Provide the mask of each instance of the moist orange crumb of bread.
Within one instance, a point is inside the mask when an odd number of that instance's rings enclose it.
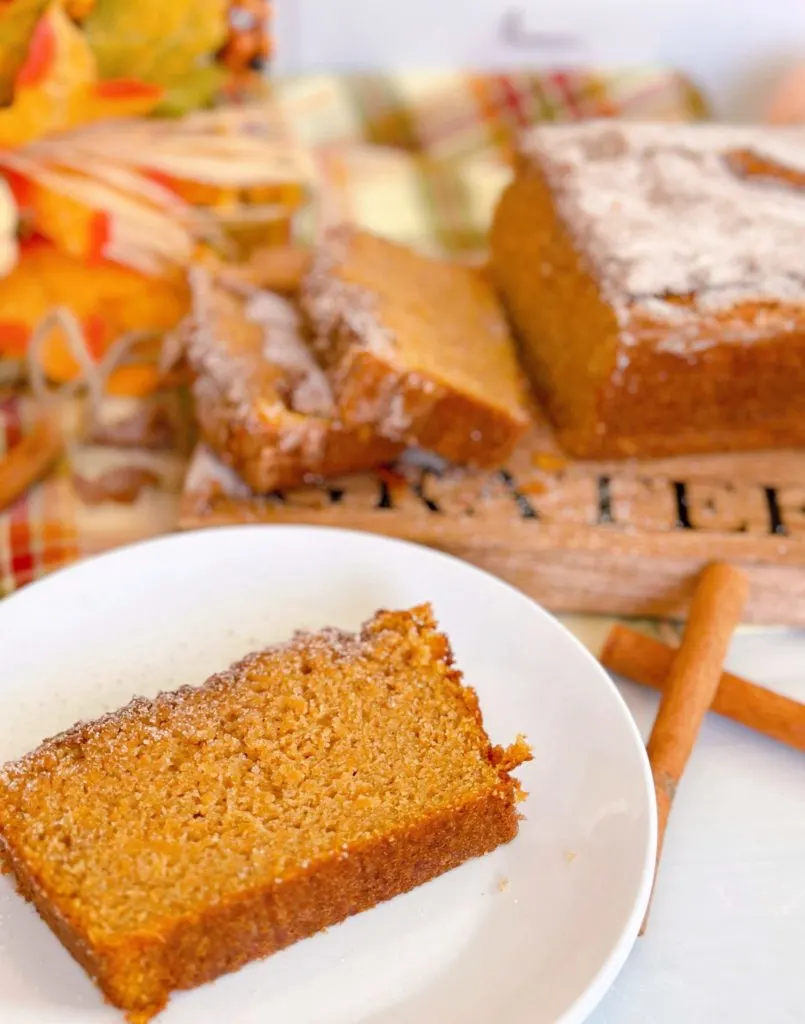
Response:
[[[478,268],[426,257],[393,242],[348,226],[340,226],[328,232],[301,287],[301,302],[312,326],[317,354],[330,379],[341,415],[348,424],[370,425],[385,437],[434,451],[450,461],[488,467],[498,466],[507,458],[529,424],[523,379],[506,319],[491,286]]]
[[[321,478],[367,469],[388,462],[402,451],[402,446],[383,438],[366,426],[345,427],[338,414],[328,381],[310,351],[298,309],[290,299],[253,286],[233,275],[227,277],[199,267],[192,274],[192,311],[184,326],[187,358],[195,377],[193,387],[195,409],[201,437],[257,494],[297,486]]]
[[[356,636],[328,628],[255,653],[200,686],[135,700],[123,709],[60,734],[0,771],[0,846],[21,892],[113,1003],[140,1023],[160,1011],[172,991],[198,986],[390,898],[515,838],[518,827],[517,803],[525,796],[509,772],[532,755],[522,737],[506,750],[490,745],[474,690],[464,686],[446,637],[438,631],[429,605],[405,611],[377,613]]]
[[[517,174],[498,205],[491,235],[492,269],[520,342],[524,364],[567,452],[582,457],[664,456],[684,453],[802,445],[805,441],[805,280],[800,267],[805,221],[805,130],[746,126],[606,122],[539,126],[524,136]]]

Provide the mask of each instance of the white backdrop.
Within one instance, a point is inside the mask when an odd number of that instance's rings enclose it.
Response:
[[[407,69],[456,67],[491,68],[579,64],[616,65],[664,64],[690,73],[704,88],[723,116],[752,117],[762,109],[771,85],[785,68],[805,56],[805,0],[561,0],[388,0],[276,0],[277,69],[281,72],[403,68]]]

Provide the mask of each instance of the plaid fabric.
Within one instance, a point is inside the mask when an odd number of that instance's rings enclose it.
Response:
[[[663,120],[690,120],[704,115],[704,102],[691,84],[677,74],[652,71],[633,71],[605,76],[587,73],[524,74],[480,76],[458,73],[349,77],[307,77],[274,83],[273,94],[284,119],[301,141],[316,149],[321,177],[317,208],[305,234],[309,239],[330,222],[346,219],[424,250],[452,253],[483,249],[493,207],[508,177],[517,137],[527,126],[538,122],[603,117]]]
[[[413,153],[387,147],[356,145],[330,145],[318,151],[321,176],[316,225],[318,232],[331,223],[347,220],[382,233],[396,240],[432,253],[459,253],[485,249],[488,227],[494,204],[509,176],[508,166],[490,153],[480,153],[455,163],[439,161]]]
[[[75,559],[78,553],[78,539],[74,515],[75,502],[68,484],[61,472],[57,471],[44,485],[36,487],[16,502],[6,514],[0,516],[0,595],[31,581]],[[17,397],[0,402],[0,457],[18,442],[30,425],[33,413],[32,402]]]
[[[378,76],[343,79],[313,77],[273,83],[274,97],[292,132],[315,149],[320,182],[307,233],[312,237],[325,223],[346,218],[404,242],[433,251],[464,253],[482,250],[493,205],[506,180],[515,137],[523,127],[538,120],[609,116],[654,119],[689,119],[703,115],[702,102],[693,88],[677,75],[652,70],[606,76],[579,74],[476,76],[463,74]],[[0,590],[8,592],[78,557],[175,528],[185,466],[182,449],[161,452],[103,448],[80,442],[81,405],[77,401],[63,412],[71,454],[45,482],[35,487],[0,516]],[[74,484],[76,474],[92,481],[109,470],[136,467],[151,474],[151,481],[132,502],[88,504]],[[30,402],[12,398],[0,403],[0,454],[17,440],[31,418]],[[176,405],[176,396],[165,396],[165,401]]]
[[[508,158],[522,129],[533,123],[600,117],[663,120],[687,120],[705,115],[704,101],[691,84],[678,74],[648,70],[606,74],[560,72],[540,74],[474,75],[463,73],[378,75],[343,78],[312,76],[275,83],[274,94],[287,121],[293,126],[301,140],[310,145],[362,143],[406,149],[437,160],[459,160],[476,153],[489,151]]]

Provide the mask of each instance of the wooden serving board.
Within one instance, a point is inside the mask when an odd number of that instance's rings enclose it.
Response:
[[[371,531],[427,544],[467,560],[507,580],[553,610],[634,615],[682,616],[697,572],[710,560],[726,560],[744,567],[752,582],[747,620],[760,623],[805,624],[805,450],[687,457],[639,462],[570,462],[561,457],[546,426],[538,425],[503,470],[485,473],[449,469],[430,457],[413,453],[394,468],[328,481],[320,486],[259,498],[246,491],[241,481],[202,447],[194,454],[183,495],[179,525],[184,528],[257,522],[318,524]]]

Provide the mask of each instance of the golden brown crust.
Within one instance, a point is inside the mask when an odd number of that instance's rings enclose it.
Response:
[[[278,416],[273,421],[264,417],[256,419],[232,404],[210,380],[199,380],[194,383],[195,412],[201,438],[216,452],[224,463],[237,472],[255,494],[264,494],[348,473],[358,472],[392,462],[403,451],[403,446],[380,437],[367,428],[346,429],[337,421],[326,421],[289,412]]]
[[[436,452],[444,458],[456,463],[492,468],[502,465],[511,454],[522,432],[520,424],[514,426],[510,416],[491,406],[479,405],[473,398],[458,391],[427,382],[418,373],[401,373],[393,363],[374,353],[356,348],[335,371],[342,379],[338,406],[345,421],[359,424],[386,424],[386,431],[393,431],[395,422],[405,423],[406,436],[420,448]],[[365,425],[364,430],[373,429]]]
[[[427,820],[403,833],[384,837],[349,851],[348,855],[331,859],[289,881],[240,901],[211,910],[194,922],[182,922],[165,941],[164,958],[170,989],[190,988],[270,954],[422,884],[472,858],[486,853],[516,837],[518,824],[512,793],[498,792]]]
[[[586,272],[555,210],[547,181],[537,169],[527,168],[508,186],[497,207],[491,233],[492,270],[516,329],[522,361],[539,399],[556,428],[561,444],[573,453],[596,433],[596,389],[598,380],[610,375],[616,363],[617,325],[614,314],[602,300],[596,282]]]
[[[16,856],[10,847],[6,852],[9,867],[20,895],[33,904],[37,912],[67,950],[101,989],[112,1004],[124,1009],[137,1009],[127,999],[128,992],[118,985],[113,960],[102,947],[95,947],[79,922],[63,911],[37,875],[34,865],[22,858]],[[167,1000],[167,992],[161,1001],[157,998],[152,1001],[153,1014],[162,1009]],[[133,948],[128,951],[129,955],[135,953]]]
[[[522,159],[517,176],[502,197],[495,215],[491,239],[493,270],[519,337],[523,363],[566,451],[581,458],[649,457],[720,450],[747,450],[805,444],[805,420],[798,399],[805,390],[805,307],[785,300],[745,301],[698,307],[696,293],[609,298],[609,287],[577,229],[574,233],[563,212],[553,183],[538,160]]]
[[[21,895],[32,902],[40,916],[103,991],[108,1001],[124,1010],[138,1012],[138,1020],[147,1021],[165,1007],[172,991],[192,988],[265,957],[397,895],[407,892],[472,858],[482,855],[512,840],[519,831],[513,786],[502,785],[498,790],[462,806],[434,816],[401,833],[389,835],[350,850],[347,856],[333,857],[284,882],[207,909],[204,913],[176,921],[167,933],[149,936],[134,935],[112,947],[96,948],[75,924],[62,916],[23,863],[11,861]]]
[[[529,425],[524,388],[505,318],[487,281],[476,268],[430,260],[393,243],[344,226],[330,233],[317,255],[302,288],[302,304],[315,334],[315,347],[332,384],[342,418],[349,424],[370,426],[385,437],[429,449],[452,461],[486,467],[501,465]]]

